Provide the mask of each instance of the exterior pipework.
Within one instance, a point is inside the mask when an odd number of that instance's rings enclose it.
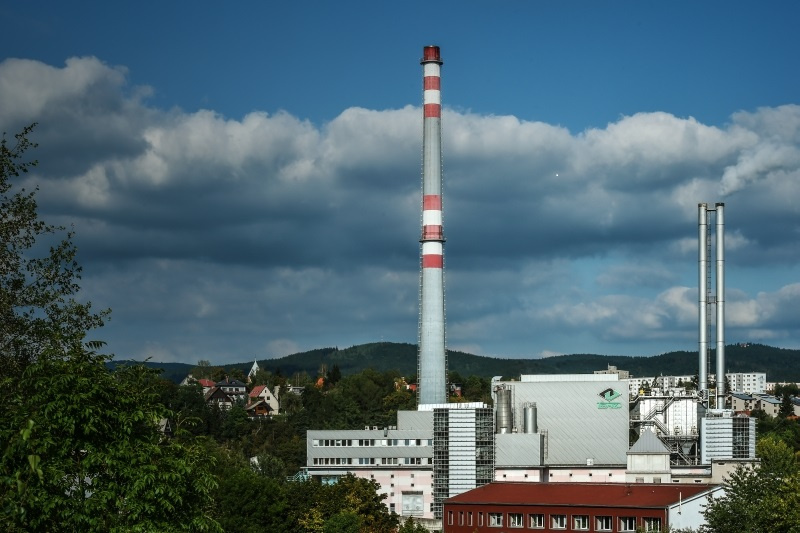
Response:
[[[698,378],[698,391],[703,402],[708,399],[707,365],[708,361],[708,319],[707,315],[708,305],[707,299],[708,275],[707,253],[708,223],[707,204],[701,202],[698,206],[698,219],[699,255],[698,268],[699,280],[698,287],[699,303],[698,307],[699,313],[699,342],[698,357],[699,361]]]
[[[716,339],[717,343],[716,358],[716,409],[724,409],[725,401],[725,340],[724,329],[725,321],[724,316],[725,290],[724,267],[724,203],[716,203]]]
[[[420,277],[419,345],[418,366],[418,404],[441,404],[447,401],[445,330],[444,277],[444,262],[443,257],[444,243],[442,205],[441,113],[441,61],[439,46],[425,46],[421,63],[423,70],[423,150],[422,173],[422,217]]]

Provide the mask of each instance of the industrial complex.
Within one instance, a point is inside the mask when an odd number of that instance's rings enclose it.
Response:
[[[697,391],[688,392],[667,375],[645,394],[639,381],[616,369],[581,375],[527,375],[492,378],[492,406],[481,403],[447,403],[447,365],[445,343],[444,247],[442,199],[441,108],[441,59],[439,46],[425,46],[422,59],[423,79],[422,229],[420,241],[420,287],[417,410],[398,412],[396,426],[343,430],[307,431],[307,475],[332,483],[347,473],[379,482],[387,506],[404,518],[411,517],[433,530],[474,532],[496,527],[601,531],[654,531],[669,527],[699,527],[702,499],[718,490],[723,476],[739,463],[755,461],[755,420],[725,408],[724,315],[724,204],[698,204],[698,293],[699,334]],[[708,309],[716,310],[716,380],[709,380]],[[747,376],[734,386],[757,388],[760,376]],[[713,247],[716,253],[715,276],[708,259]],[[716,231],[713,240],[709,233],[709,220],[713,213]]]

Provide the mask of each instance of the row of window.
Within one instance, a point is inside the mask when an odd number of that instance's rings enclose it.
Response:
[[[567,529],[568,515],[564,514],[550,514],[547,522],[548,515],[532,513],[527,515],[527,529],[544,529],[549,522],[549,529]],[[638,525],[636,517],[617,517],[617,532],[635,532],[639,524],[647,532],[661,531],[661,519],[656,517],[644,517]],[[511,513],[489,512],[486,516],[486,525],[490,527],[504,527],[504,519],[507,519],[507,528],[526,528],[524,513]],[[594,531],[601,532],[613,532],[614,518],[610,516],[594,516]],[[590,531],[590,515],[571,515],[571,531]],[[458,525],[473,526],[473,511],[458,511]],[[477,526],[484,526],[484,512],[477,512]],[[454,511],[448,511],[448,524],[453,526],[455,517]]]
[[[313,458],[313,465],[350,465],[354,464],[363,465],[424,465],[431,464],[429,458],[412,457],[396,458],[398,457],[382,458],[367,457],[369,458]]]
[[[381,446],[433,446],[433,439],[312,439],[312,447],[358,447]]]

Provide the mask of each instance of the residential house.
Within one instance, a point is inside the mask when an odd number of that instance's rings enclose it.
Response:
[[[196,379],[192,374],[188,374],[179,384],[181,386],[195,385],[198,384],[202,387],[202,391],[204,395],[215,385],[214,381],[209,379],[204,378]]]
[[[756,400],[754,409],[758,409],[763,411],[768,415],[773,418],[777,417],[780,411],[782,400],[771,395],[763,394],[757,394],[753,396]]]
[[[264,401],[269,407],[270,411],[275,413],[279,412],[279,402],[278,397],[279,387],[276,386],[274,391],[271,391],[267,385],[257,385],[249,392],[249,401],[251,404],[259,401]]]
[[[266,417],[272,415],[274,411],[270,405],[263,400],[258,400],[252,403],[251,403],[246,406],[246,411],[249,417]]]
[[[209,390],[215,386],[215,384],[213,380],[204,378],[203,379],[199,379],[198,378],[197,383],[201,385],[203,390],[203,394],[206,394]]]
[[[234,398],[233,398],[221,388],[214,386],[204,395],[204,399],[208,405],[217,407],[223,410],[229,410],[236,402]]]
[[[750,414],[751,411],[756,408],[757,403],[757,399],[752,395],[740,392],[734,392],[730,394],[731,409],[738,413]]]
[[[223,380],[215,383],[215,387],[219,388],[224,392],[235,402],[245,404],[247,399],[247,392],[245,383],[235,379],[231,379],[227,377]]]

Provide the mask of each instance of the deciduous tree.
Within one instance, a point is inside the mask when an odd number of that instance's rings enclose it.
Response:
[[[28,191],[13,182],[37,165],[37,161],[27,158],[26,152],[37,146],[28,139],[35,125],[30,125],[15,135],[14,143],[8,143],[5,134],[0,142],[0,250],[0,377],[18,378],[26,367],[46,353],[56,356],[81,347],[87,331],[102,325],[106,312],[92,313],[90,303],[79,303],[74,297],[78,293],[81,268],[76,260],[76,251],[72,231],[42,221],[37,210],[36,189]]]
[[[755,468],[741,466],[731,474],[725,483],[725,494],[709,501],[704,511],[707,526],[703,531],[710,533],[739,533],[745,531],[749,533],[798,533],[800,529],[800,466],[792,450],[782,441],[768,437],[760,440],[757,445],[757,454],[761,461],[760,466]]]

